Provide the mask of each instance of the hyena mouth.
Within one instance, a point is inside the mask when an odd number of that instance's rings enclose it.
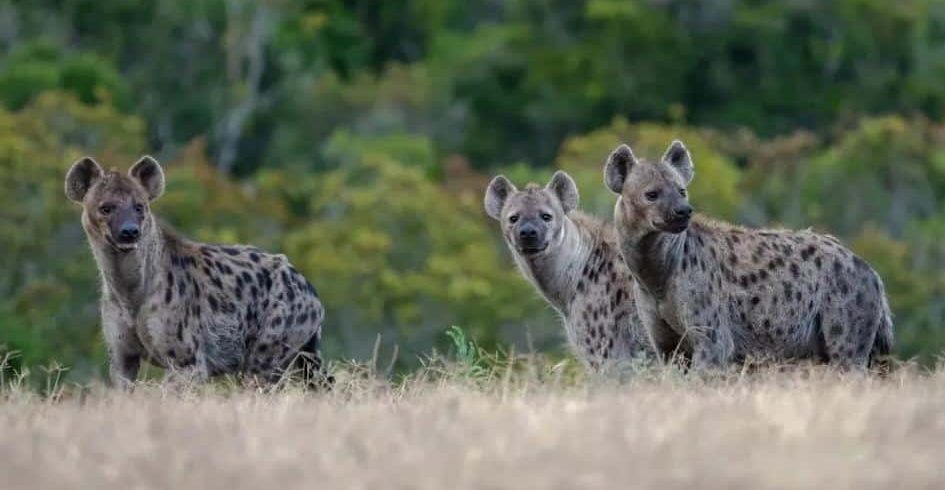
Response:
[[[657,222],[657,221],[652,222],[652,224],[655,228],[664,232],[675,234],[681,233],[688,228],[690,221],[689,219],[677,219],[679,220],[661,221]]]
[[[520,247],[520,252],[524,255],[535,255],[545,251],[549,244],[545,244],[540,246],[524,246]]]
[[[138,241],[124,243],[118,242],[111,238],[111,236],[106,236],[106,240],[111,247],[117,251],[125,253],[131,252],[137,250],[138,246]]]

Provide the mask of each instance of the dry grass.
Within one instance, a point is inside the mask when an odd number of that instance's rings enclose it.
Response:
[[[647,488],[942,488],[945,484],[945,369],[923,374],[914,369],[899,369],[884,379],[804,369],[750,374],[731,373],[706,380],[668,369],[639,368],[619,382],[578,377],[571,370],[532,362],[502,371],[471,372],[468,365],[431,367],[396,385],[354,365],[339,369],[337,387],[332,394],[314,394],[288,386],[269,392],[222,386],[174,391],[160,385],[145,386],[129,396],[100,388],[57,390],[45,398],[8,381],[0,397],[0,488],[195,488],[204,489],[385,488],[423,489],[538,488],[586,489],[622,487]]]

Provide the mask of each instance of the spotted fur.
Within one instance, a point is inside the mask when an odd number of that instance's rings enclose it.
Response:
[[[836,238],[808,231],[748,229],[700,217],[690,218],[691,211],[685,191],[694,174],[691,156],[683,144],[675,141],[659,162],[638,161],[625,144],[612,153],[605,166],[605,184],[619,196],[614,211],[621,253],[637,281],[635,293],[640,314],[658,349],[665,354],[678,348],[691,354],[696,367],[718,367],[750,357],[769,360],[812,359],[845,367],[866,367],[872,358],[889,354],[893,341],[893,326],[882,280],[867,263],[844,247]]]
[[[546,187],[530,184],[520,191],[503,176],[496,177],[487,190],[485,200],[487,212],[501,223],[503,235],[522,274],[561,315],[569,342],[576,354],[591,369],[598,370],[615,363],[653,353],[637,314],[632,295],[632,278],[619,256],[613,226],[576,211],[578,192],[573,180],[564,172],[557,172]]]
[[[319,347],[324,310],[315,289],[283,256],[267,253],[253,247],[210,245],[186,240],[159,222],[150,212],[149,203],[160,197],[164,186],[163,171],[155,160],[145,156],[125,175],[114,170],[105,172],[89,157],[75,163],[66,178],[66,195],[83,206],[82,222],[102,277],[102,323],[109,354],[111,378],[116,385],[128,386],[135,381],[142,359],[169,370],[172,376],[184,376],[200,381],[220,374],[245,373],[267,382],[275,381],[301,352],[311,371],[321,371]],[[127,230],[136,228],[140,236],[133,241]]]

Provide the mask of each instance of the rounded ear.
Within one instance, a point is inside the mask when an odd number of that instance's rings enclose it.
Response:
[[[608,189],[617,194],[621,194],[624,183],[630,171],[631,167],[637,164],[637,160],[629,146],[625,144],[621,144],[611,153],[606,162],[604,172],[604,182]]]
[[[84,157],[74,162],[67,173],[65,181],[65,193],[68,199],[74,202],[81,203],[91,186],[103,175],[103,171],[97,162],[92,157]]]
[[[571,176],[564,171],[558,170],[554,174],[546,187],[554,193],[560,201],[565,214],[577,208],[579,201],[579,192],[575,183]]]
[[[128,172],[129,176],[137,181],[144,187],[148,194],[150,201],[154,201],[164,193],[165,185],[165,179],[163,171],[160,164],[151,156],[145,155],[134,164]]]
[[[504,175],[498,175],[490,183],[485,193],[484,203],[487,214],[496,220],[500,219],[502,210],[507,199],[512,194],[518,190]]]
[[[675,169],[683,179],[686,185],[690,183],[694,176],[694,168],[690,152],[688,150],[682,142],[678,140],[674,140],[664,154],[661,160]]]

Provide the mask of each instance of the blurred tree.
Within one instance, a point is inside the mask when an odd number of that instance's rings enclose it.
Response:
[[[403,361],[413,362],[416,356],[442,341],[442,331],[447,325],[462,325],[488,346],[496,346],[502,325],[519,324],[524,320],[556,334],[555,326],[525,282],[507,265],[482,216],[480,200],[460,202],[426,179],[422,172],[380,153],[365,152],[347,166],[321,175],[305,193],[310,195],[304,223],[286,235],[286,250],[317,285],[329,310],[326,333],[342,352],[359,357],[368,356],[374,337],[381,333],[387,345],[396,343],[409,350]],[[264,186],[298,185],[269,175]]]
[[[795,226],[815,223],[843,236],[851,236],[867,223],[872,223],[900,238],[913,220],[927,218],[942,211],[942,199],[945,194],[945,150],[945,129],[922,119],[907,119],[891,116],[864,120],[853,130],[842,135],[835,145],[818,152],[807,151],[803,156],[807,161],[799,161],[766,170],[763,179],[758,179],[755,193],[770,204],[773,219]]]
[[[7,109],[20,109],[44,91],[58,90],[70,93],[86,104],[108,103],[116,107],[127,109],[129,105],[129,93],[127,87],[113,66],[103,59],[93,54],[65,54],[52,44],[42,40],[17,47],[0,67],[0,98]]]

